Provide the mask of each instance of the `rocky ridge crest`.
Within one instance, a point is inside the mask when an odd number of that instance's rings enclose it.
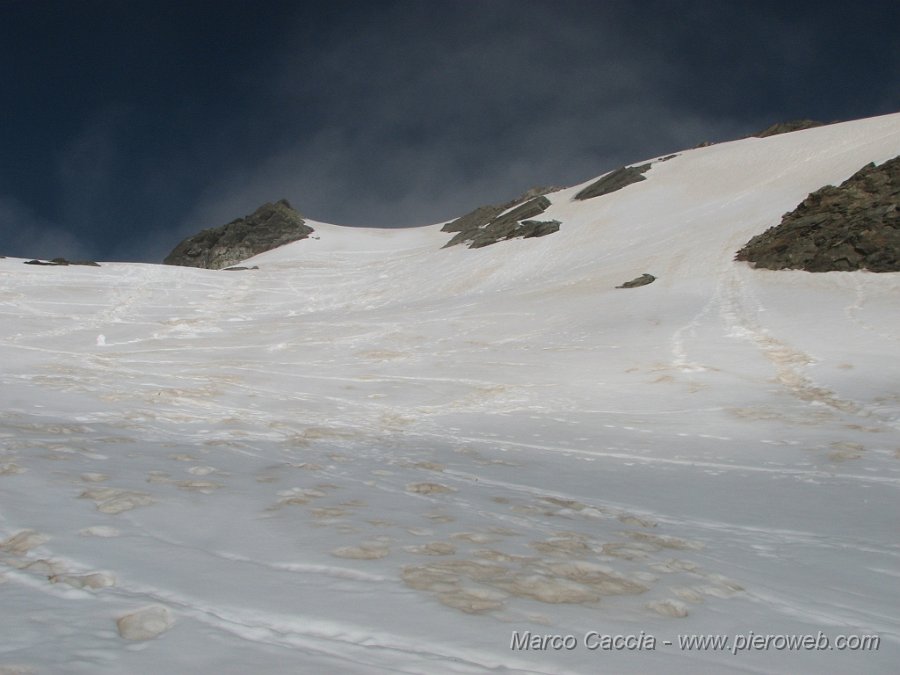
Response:
[[[762,138],[813,128],[826,125],[819,121],[808,119],[798,119],[780,123],[773,124],[765,129],[754,134],[750,137]]]
[[[314,232],[287,200],[283,199],[273,203],[262,204],[253,214],[232,221],[228,224],[204,230],[183,240],[173,250],[164,260],[164,264],[216,269],[222,269],[263,252],[306,238]]]
[[[482,206],[442,227],[441,232],[457,233],[443,248],[449,247],[460,243],[468,243],[469,248],[479,248],[505,240],[519,237],[524,238],[544,236],[558,230],[560,225],[559,221],[546,221],[530,220],[542,213],[551,205],[545,195],[560,189],[551,187],[532,188],[519,197],[504,204]]]
[[[813,272],[867,270],[874,272],[900,272],[900,155],[879,165],[869,164],[838,186],[826,186],[812,193],[794,210],[784,215],[780,224],[753,238],[738,252],[735,259],[750,262],[756,267],[771,269],[798,269]]]

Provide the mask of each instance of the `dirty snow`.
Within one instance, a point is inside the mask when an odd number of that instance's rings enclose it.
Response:
[[[900,545],[897,527],[900,456],[900,274],[760,272],[732,261],[735,250],[824,183],[840,183],[866,163],[900,155],[900,114],[766,138],[719,144],[653,163],[644,181],[600,199],[572,202],[581,185],[552,194],[545,217],[563,222],[558,234],[478,249],[440,248],[450,237],[436,226],[380,231],[315,223],[316,237],[254,257],[258,270],[234,273],[107,262],[101,267],[29,267],[17,259],[0,259],[0,672],[81,673],[485,673],[894,672],[900,659]],[[688,651],[677,648],[677,635],[750,633],[881,636],[878,651]],[[512,634],[645,634],[657,637],[656,651],[510,650]],[[646,271],[659,278],[647,287],[616,291],[615,286]]]

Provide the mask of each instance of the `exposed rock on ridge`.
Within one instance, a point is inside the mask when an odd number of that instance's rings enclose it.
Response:
[[[558,188],[534,188],[518,198],[504,204],[483,206],[443,226],[441,231],[457,233],[443,248],[461,243],[468,242],[470,248],[479,248],[504,240],[520,237],[524,238],[544,236],[557,231],[560,225],[559,221],[545,221],[529,220],[544,212],[550,206],[550,202],[544,195]]]
[[[585,200],[608,194],[640,181],[647,180],[642,174],[651,169],[651,162],[635,167],[623,167],[615,170],[605,175],[576,194],[574,200]]]
[[[97,262],[85,260],[70,261],[62,257],[58,257],[48,261],[44,261],[36,259],[25,261],[25,264],[44,266],[92,266],[97,267],[101,266]]]
[[[826,123],[808,119],[801,119],[780,123],[776,123],[757,133],[752,135],[753,137],[764,138],[776,135],[823,126]]]
[[[899,156],[878,166],[871,164],[864,167],[838,187],[826,186],[812,193],[793,211],[785,215],[780,224],[753,238],[736,254],[736,260],[750,261],[756,267],[772,269],[799,269],[812,272],[843,271],[866,269],[875,272],[900,272],[900,161]]]
[[[237,219],[225,225],[204,230],[182,241],[164,260],[164,264],[198,267],[210,269],[222,269],[258,254],[307,237],[315,230],[307,226],[299,213],[293,209],[287,200],[283,199],[275,203],[262,204],[252,215]]]

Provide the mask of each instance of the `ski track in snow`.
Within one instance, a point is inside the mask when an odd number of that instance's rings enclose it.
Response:
[[[900,407],[896,275],[768,273],[731,262],[734,250],[811,190],[900,149],[900,115],[773,138],[764,153],[756,139],[689,152],[652,168],[643,182],[593,204],[567,201],[577,188],[550,195],[561,232],[545,239],[507,242],[476,251],[438,249],[446,239],[435,230],[382,234],[316,225],[321,238],[257,256],[259,271],[233,273],[127,264],[90,268],[26,268],[20,260],[0,259],[0,341],[3,412],[0,428],[0,595],[7,610],[0,619],[0,672],[228,672],[595,673],[599,659],[616,672],[788,672],[893,671],[900,649],[896,508],[900,477]],[[667,640],[684,633],[880,634],[881,649],[865,654],[678,652],[511,652],[511,632],[651,634]],[[644,271],[661,272],[655,285],[623,292],[612,287]],[[121,617],[131,617],[152,639],[126,640]]]

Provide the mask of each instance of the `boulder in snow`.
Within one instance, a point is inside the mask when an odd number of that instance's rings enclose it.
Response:
[[[633,288],[647,285],[656,280],[656,277],[648,273],[645,273],[640,276],[630,281],[624,283],[616,288]]]
[[[900,155],[877,166],[873,163],[864,167],[837,187],[826,186],[810,194],[796,209],[784,215],[780,224],[751,239],[736,255],[736,260],[751,262],[756,267],[771,269],[798,269],[812,272],[845,271],[867,269],[873,272],[900,272]]]
[[[204,230],[182,241],[164,260],[164,264],[216,269],[227,268],[245,259],[292,242],[307,238],[314,230],[306,224],[301,216],[285,199],[273,203],[267,203],[261,206],[252,214],[221,226]]]

